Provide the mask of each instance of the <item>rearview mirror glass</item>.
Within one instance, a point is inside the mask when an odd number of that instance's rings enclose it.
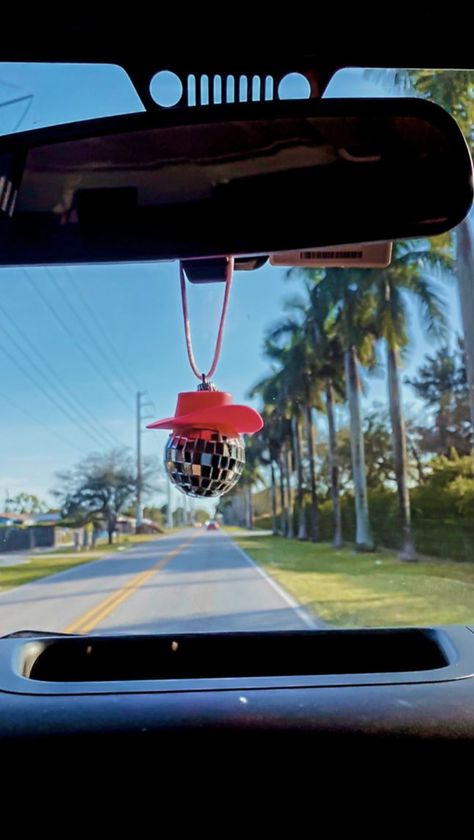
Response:
[[[9,265],[156,260],[232,254],[237,255],[266,254],[303,248],[434,235],[456,226],[466,215],[472,203],[472,166],[467,146],[455,121],[440,107],[418,99],[360,100],[348,99],[238,104],[115,117],[12,135],[0,139],[0,264]]]

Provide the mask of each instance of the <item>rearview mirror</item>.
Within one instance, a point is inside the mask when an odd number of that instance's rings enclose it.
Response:
[[[116,117],[27,132],[0,138],[0,264],[7,265],[155,260],[223,255],[252,255],[331,245],[434,235],[453,227],[465,217],[472,203],[472,166],[467,146],[455,121],[439,106],[417,99],[345,100],[253,103],[202,107]]]

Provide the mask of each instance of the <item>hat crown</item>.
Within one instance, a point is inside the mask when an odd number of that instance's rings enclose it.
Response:
[[[194,391],[190,392],[179,392],[175,413],[175,417],[184,416],[196,411],[230,405],[232,404],[232,397],[230,393],[218,391]]]

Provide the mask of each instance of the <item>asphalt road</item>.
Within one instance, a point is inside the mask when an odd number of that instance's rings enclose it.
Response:
[[[0,636],[22,629],[82,633],[142,633],[284,629],[300,629],[317,626],[297,604],[267,576],[222,532],[209,532],[199,529],[187,529],[128,550],[105,557],[0,594]]]

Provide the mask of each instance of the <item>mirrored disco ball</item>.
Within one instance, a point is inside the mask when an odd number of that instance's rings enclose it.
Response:
[[[245,462],[245,447],[242,439],[238,437],[230,438],[216,432],[201,430],[192,435],[191,433],[186,434],[172,433],[167,442],[164,455],[165,467],[171,481],[184,494],[196,497],[216,497],[226,493],[239,481]]]

